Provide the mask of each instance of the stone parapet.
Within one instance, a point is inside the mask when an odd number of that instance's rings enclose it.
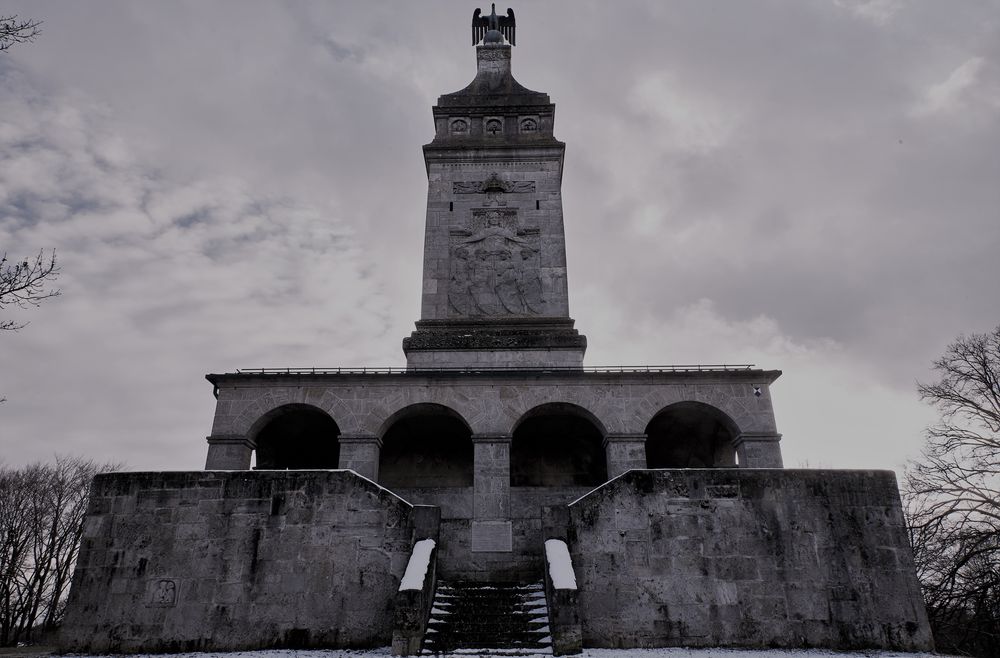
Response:
[[[415,529],[428,527],[428,521],[398,496],[352,473],[335,471],[182,472],[101,474],[95,478],[83,532],[81,548],[59,642],[60,651],[79,653],[152,653],[253,650],[264,648],[327,648],[388,646],[392,635],[392,602],[409,557]]]
[[[569,505],[567,536],[579,590],[579,606],[584,645],[623,648],[680,646],[725,647],[822,647],[843,650],[868,648],[915,652],[932,650],[932,639],[914,564],[895,478],[893,472],[765,469],[632,470]],[[559,518],[549,513],[549,525],[558,526]]]

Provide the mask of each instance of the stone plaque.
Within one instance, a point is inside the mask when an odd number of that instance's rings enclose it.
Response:
[[[176,581],[169,579],[154,579],[148,583],[148,605],[152,607],[172,607],[176,605],[177,595],[177,588]]]
[[[512,552],[512,525],[510,521],[473,521],[471,528],[471,552]]]

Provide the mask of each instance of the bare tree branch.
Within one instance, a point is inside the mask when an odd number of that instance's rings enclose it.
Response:
[[[48,257],[43,249],[33,258],[12,262],[8,261],[6,252],[0,256],[0,310],[12,306],[22,308],[37,306],[43,301],[61,294],[59,290],[50,287],[51,281],[59,276],[59,270],[54,249]],[[0,320],[0,331],[7,330],[15,331],[27,325],[11,320]]]
[[[114,464],[102,464],[79,458],[57,457],[54,464],[35,464],[19,469],[0,468],[0,647],[35,641],[37,632],[52,630],[61,620],[65,598],[78,553],[89,496],[90,482],[96,473],[121,468]]]
[[[39,28],[42,22],[40,21],[28,19],[19,19],[16,15],[0,16],[0,52],[5,51],[12,47],[13,45],[33,41],[41,32]]]
[[[904,493],[915,559],[938,649],[943,652],[980,656],[1000,656],[1000,326],[990,333],[960,336],[933,365],[940,380],[917,386],[922,399],[938,409],[941,421],[927,429],[923,457],[908,466]]]

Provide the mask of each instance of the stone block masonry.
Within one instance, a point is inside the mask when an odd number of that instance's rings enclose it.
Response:
[[[632,470],[570,505],[567,535],[577,580],[584,646],[596,647],[706,646],[876,648],[910,651],[932,651],[932,640],[909,545],[894,475],[888,471],[710,470]]]
[[[234,650],[279,647],[384,647],[391,642],[393,618],[392,602],[410,554],[419,511],[395,495],[350,471],[291,471],[207,472],[103,474],[96,478],[60,644],[60,651],[111,652]]]

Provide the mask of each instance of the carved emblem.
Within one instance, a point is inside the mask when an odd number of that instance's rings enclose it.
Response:
[[[149,605],[155,607],[172,607],[176,605],[177,592],[176,581],[169,579],[152,580],[149,601]]]
[[[520,228],[516,209],[498,208],[473,209],[468,229],[451,231],[450,260],[450,274],[448,298],[451,315],[475,317],[515,315],[535,315],[544,312],[545,302],[543,298],[539,258],[539,232],[537,228]]]
[[[503,120],[497,117],[488,117],[484,123],[484,131],[487,135],[494,136],[498,136],[502,134],[503,130]]]
[[[450,123],[449,127],[451,134],[460,135],[466,135],[469,131],[469,124],[467,120],[463,119],[453,119]]]
[[[457,194],[502,193],[534,193],[536,189],[535,181],[505,181],[501,179],[498,173],[494,172],[485,180],[481,181],[453,182],[453,193]]]
[[[523,133],[532,133],[538,131],[538,122],[537,118],[531,117],[525,117],[527,118],[522,118],[519,124],[520,132]]]

